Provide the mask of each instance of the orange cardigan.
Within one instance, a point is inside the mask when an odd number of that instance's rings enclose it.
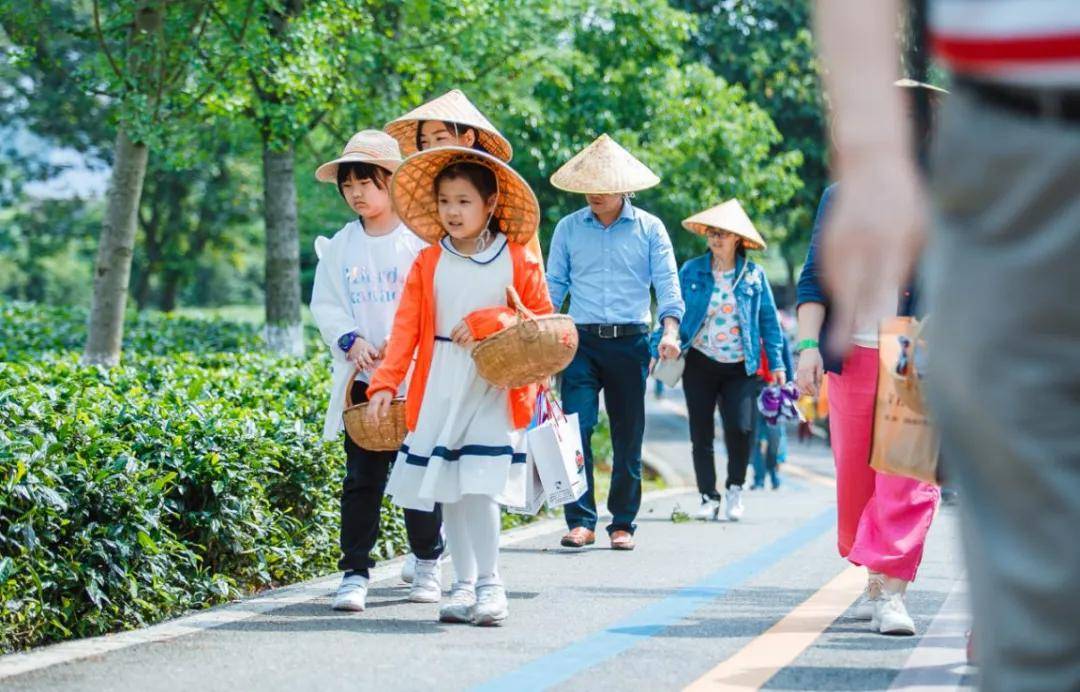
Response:
[[[418,255],[407,279],[395,318],[385,358],[372,376],[368,391],[369,396],[381,391],[396,392],[405,378],[416,354],[416,361],[406,401],[406,422],[409,430],[415,430],[432,363],[436,333],[434,281],[435,271],[442,253],[441,245],[436,244],[422,250]],[[526,308],[537,314],[550,314],[554,312],[541,263],[525,247],[515,243],[507,243],[513,267],[513,284]],[[502,306],[479,310],[467,316],[465,321],[475,339],[481,340],[503,328],[502,316],[513,312]],[[510,415],[515,429],[527,427],[533,415],[537,385],[509,390]]]

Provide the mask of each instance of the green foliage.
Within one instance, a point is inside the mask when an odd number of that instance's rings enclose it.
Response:
[[[124,346],[129,355],[166,355],[180,353],[240,353],[260,350],[262,335],[257,324],[219,319],[197,319],[184,316],[147,312],[131,314],[126,325]],[[68,351],[77,351],[85,341],[87,310],[80,307],[45,308],[29,303],[0,302],[0,362],[63,357]],[[308,333],[310,339],[317,340],[314,330]]]
[[[134,627],[257,590],[332,571],[337,551],[338,495],[343,469],[341,444],[321,441],[328,375],[324,356],[303,360],[278,359],[259,353],[254,325],[167,317],[141,317],[130,325],[124,366],[108,370],[80,366],[72,348],[82,344],[83,311],[0,304],[0,604],[0,650],[7,651],[55,640]],[[379,556],[399,554],[406,544],[399,513],[387,504]]]
[[[792,270],[797,261],[824,178],[825,151],[808,10],[799,3],[602,0],[585,9],[569,0],[418,2],[319,0],[300,3],[217,1],[196,46],[203,55],[189,65],[190,80],[163,102],[163,113],[180,119],[157,132],[163,146],[153,149],[143,198],[131,293],[139,308],[254,303],[262,301],[261,154],[264,142],[275,148],[295,145],[303,295],[308,296],[315,263],[313,237],[332,234],[352,217],[332,186],[316,184],[311,173],[319,163],[335,155],[355,130],[376,127],[450,88],[461,88],[515,144],[514,165],[536,190],[544,216],[540,234],[546,243],[558,218],[584,205],[581,198],[552,189],[547,179],[556,168],[601,132],[608,132],[654,168],[664,180],[658,188],[639,195],[639,203],[665,220],[681,260],[704,249],[696,238],[679,230],[680,219],[726,197],[739,196],[770,241],[779,245]],[[0,92],[0,123],[21,122],[55,142],[106,160],[125,99],[90,99],[93,74],[107,92],[121,87],[109,75],[84,5],[45,2],[42,18],[12,9],[0,22],[15,29],[9,47],[16,59],[1,69],[15,86],[8,99]],[[31,264],[27,233],[19,230],[20,258],[0,260],[0,268],[16,262],[18,285],[0,289],[11,298],[62,301],[67,276],[86,276],[92,258],[82,243],[35,246],[36,256],[56,258]],[[50,203],[37,224],[16,218],[11,227],[42,229],[73,239],[92,225],[65,222],[80,214]],[[127,2],[110,7],[104,20],[106,44],[121,54]],[[25,26],[50,21],[49,40],[35,44]],[[184,22],[195,5],[185,2],[171,8],[169,22]],[[14,168],[35,176],[47,174],[20,164]],[[94,61],[72,62],[71,56],[94,54]],[[27,292],[38,276],[46,290]],[[0,218],[0,246],[8,229]]]
[[[788,200],[781,200],[769,214],[769,240],[777,242],[790,274],[802,264],[817,204],[828,181],[825,112],[819,83],[818,64],[810,26],[811,3],[758,0],[718,3],[711,0],[672,0],[673,5],[692,13],[698,21],[698,28],[689,43],[687,57],[702,63],[731,83],[743,85],[748,98],[768,113],[783,139],[783,149],[801,152],[802,160],[797,172],[802,184]]]
[[[180,355],[129,357],[124,367],[108,371],[79,367],[73,358],[37,363],[0,364],[0,479],[0,551],[7,567],[0,583],[0,602],[5,602],[0,646],[6,650],[70,636],[83,636],[139,625],[274,584],[285,583],[331,570],[336,549],[336,503],[341,464],[336,448],[321,443],[319,425],[326,371],[315,363],[275,361],[253,354]]]

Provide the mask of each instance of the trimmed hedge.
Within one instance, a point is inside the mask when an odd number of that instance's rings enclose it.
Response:
[[[324,443],[320,438],[329,374],[323,348],[313,349],[310,359],[282,359],[255,352],[260,345],[257,326],[223,321],[146,316],[129,323],[123,365],[110,370],[78,365],[85,312],[14,304],[0,306],[0,418],[0,650],[5,652],[57,640],[135,627],[262,589],[333,571],[337,554],[338,502],[344,455],[340,443]],[[377,552],[384,558],[400,553],[406,546],[401,512],[384,505],[384,530]]]

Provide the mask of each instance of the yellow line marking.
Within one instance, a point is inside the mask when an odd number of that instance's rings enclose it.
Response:
[[[818,638],[823,631],[859,597],[866,578],[864,569],[852,566],[844,570],[764,633],[757,637],[740,650],[685,688],[684,692],[701,692],[757,690],[780,670],[790,664]]]
[[[834,488],[836,487],[836,481],[834,477],[823,474],[789,462],[783,465],[783,470],[794,475],[823,486]]]

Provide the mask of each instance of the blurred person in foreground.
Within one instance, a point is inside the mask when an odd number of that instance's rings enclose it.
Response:
[[[1073,533],[1080,520],[1080,293],[1080,214],[1080,4],[1074,0],[930,0],[930,26],[935,51],[954,76],[931,161],[932,233],[924,274],[930,313],[949,317],[930,321],[930,401],[942,433],[943,455],[966,500],[960,505],[983,690],[1080,690],[1080,603],[1071,592],[1080,577],[1080,544]],[[898,92],[889,85],[898,75],[897,24],[901,9],[898,1],[818,0],[817,20],[826,84],[835,113],[836,172],[841,188],[822,245],[826,278],[835,311],[834,344],[849,344],[860,297],[904,280],[922,246],[926,205]]]

